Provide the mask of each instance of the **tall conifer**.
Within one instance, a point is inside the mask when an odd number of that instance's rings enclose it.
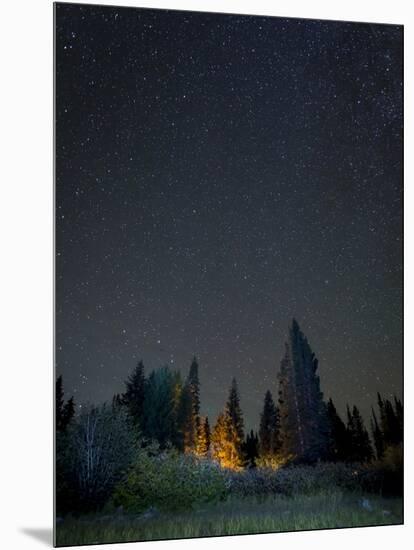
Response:
[[[348,460],[356,462],[369,462],[373,457],[373,452],[368,433],[365,427],[364,422],[358,409],[354,404],[352,411],[352,413],[348,405],[347,407],[347,429],[350,440],[350,452],[348,458]]]
[[[293,321],[289,329],[288,340],[285,347],[285,353],[281,363],[279,375],[279,395],[280,429],[284,456],[293,457],[296,461],[313,462],[319,459],[323,459],[327,456],[329,436],[329,427],[326,407],[320,387],[319,377],[316,373],[318,366],[318,362],[296,320]]]
[[[127,407],[129,413],[135,425],[141,425],[143,420],[143,413],[145,394],[145,384],[144,365],[141,359],[136,366],[125,382],[126,390],[122,397],[123,402]]]
[[[279,419],[278,410],[273,400],[272,393],[268,390],[265,395],[263,407],[263,410],[260,417],[259,438],[259,448],[261,457],[274,454],[280,451]]]
[[[339,415],[331,398],[330,398],[327,404],[327,412],[329,424],[329,449],[328,456],[329,460],[336,462],[339,461],[343,461],[347,459],[349,452],[349,445],[350,443],[347,430],[345,424]]]

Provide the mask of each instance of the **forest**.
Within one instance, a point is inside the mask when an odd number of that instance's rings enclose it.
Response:
[[[403,461],[403,404],[397,396],[386,398],[377,393],[368,428],[356,404],[348,404],[345,418],[341,418],[332,399],[325,399],[320,387],[317,359],[297,322],[292,320],[278,374],[278,396],[266,391],[256,430],[245,431],[241,399],[236,379],[229,381],[228,398],[214,422],[201,414],[199,364],[194,356],[185,379],[175,368],[161,367],[146,375],[143,362],[138,363],[125,381],[124,392],[113,396],[112,403],[76,406],[73,397],[65,399],[62,376],[56,380],[56,504],[58,545],[79,544],[95,541],[108,542],[348,526],[402,523]],[[99,521],[105,521],[112,526],[103,538]],[[206,521],[200,522],[198,511],[203,513]],[[317,519],[312,508],[320,511]]]

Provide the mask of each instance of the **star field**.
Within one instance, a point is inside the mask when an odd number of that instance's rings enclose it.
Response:
[[[63,374],[65,391],[79,403],[104,401],[123,389],[123,381],[141,357],[148,371],[167,363],[187,373],[193,354],[199,357],[202,413],[215,417],[224,402],[232,376],[237,376],[247,427],[256,427],[266,388],[277,393],[276,379],[289,321],[295,315],[319,359],[322,388],[343,413],[346,402],[356,403],[367,417],[377,392],[402,394],[402,28],[397,26],[64,4],[56,4],[56,352],[58,374]]]

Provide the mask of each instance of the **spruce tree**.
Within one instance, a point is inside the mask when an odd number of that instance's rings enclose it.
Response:
[[[380,394],[377,394],[379,413],[379,426],[382,433],[384,450],[386,447],[396,445],[402,442],[403,436],[403,411],[401,402],[394,396],[394,402],[395,410],[392,403],[389,399],[384,400]]]
[[[244,438],[244,425],[242,411],[240,405],[240,401],[236,379],[233,378],[226,407],[226,414],[228,415],[230,422],[233,427],[238,439],[242,442]]]
[[[329,460],[336,462],[339,461],[343,461],[347,459],[349,452],[349,439],[347,430],[345,424],[340,417],[331,398],[330,398],[327,404],[327,412],[329,424],[329,449],[328,456]]]
[[[211,435],[211,441],[213,458],[217,460],[222,467],[226,467],[229,461],[228,456],[229,458],[230,453],[228,449],[227,432],[227,428],[228,420],[226,416],[225,412],[221,412],[218,416]]]
[[[63,382],[61,374],[56,380],[55,399],[55,407],[56,429],[57,431],[61,431],[63,428],[63,411],[64,403]]]
[[[66,403],[64,406],[63,411],[63,416],[65,427],[68,426],[68,425],[74,416],[75,414],[75,408],[73,395]]]
[[[182,380],[181,373],[177,370],[171,372],[171,381],[173,400],[172,414],[173,418],[173,424],[171,440],[172,444],[179,450],[183,451],[183,436],[181,428],[180,419],[181,408],[183,391],[184,390]]]
[[[280,448],[279,423],[279,415],[278,410],[273,400],[272,393],[268,390],[265,395],[264,400],[263,410],[260,417],[259,440],[259,450],[261,456],[268,456],[279,452]]]
[[[373,457],[373,452],[368,433],[366,429],[361,415],[357,407],[354,405],[351,413],[349,406],[347,406],[347,428],[350,445],[350,453],[348,459],[353,462],[369,462]]]
[[[177,415],[177,423],[179,438],[178,448],[185,452],[190,452],[194,450],[196,441],[196,427],[193,412],[193,398],[190,384],[187,380],[182,389]]]
[[[178,431],[180,435],[180,443],[179,447],[185,452],[196,452],[200,428],[200,393],[198,373],[198,364],[196,358],[194,357],[184,386],[182,390],[178,411]]]
[[[226,410],[219,414],[211,435],[212,457],[217,460],[222,467],[235,470],[241,469],[243,465],[243,459],[241,451],[241,442],[239,442],[235,429]]]
[[[327,457],[329,438],[329,427],[326,407],[320,387],[319,377],[316,373],[318,366],[318,362],[296,320],[293,321],[289,330],[288,340],[285,346],[285,353],[281,363],[279,375],[279,396],[280,430],[283,452],[286,458],[292,458],[298,462],[313,462]]]
[[[56,424],[55,426],[57,432],[65,432],[68,425],[74,416],[75,412],[74,398],[72,397],[65,403],[63,387],[63,380],[61,375],[56,379],[55,394],[55,420]]]
[[[379,461],[383,457],[384,451],[384,441],[383,434],[380,428],[374,409],[372,407],[371,427],[371,431],[374,443],[376,453],[376,457]]]
[[[168,367],[163,367],[155,371],[151,372],[146,384],[142,420],[144,436],[157,441],[162,449],[173,443],[176,437],[176,420],[175,397],[176,373],[172,372]]]
[[[231,385],[227,402],[224,411],[218,417],[211,438],[213,451],[213,455],[220,463],[222,467],[236,470],[242,468],[244,463],[243,451],[244,433],[244,425],[237,385],[236,381],[234,378]]]
[[[200,425],[200,387],[198,371],[198,363],[196,357],[194,357],[190,366],[190,369],[188,377],[188,381],[190,388],[192,396],[192,412],[197,433]]]
[[[126,390],[122,397],[123,402],[127,407],[129,413],[135,425],[139,427],[142,423],[145,393],[145,384],[144,365],[142,360],[141,360],[125,382]]]
[[[398,441],[401,442],[403,441],[403,406],[401,400],[400,400],[395,396],[394,395],[395,413],[397,422],[398,436]]]
[[[400,436],[399,423],[391,401],[387,399],[384,404],[385,413],[388,432],[386,440],[389,445],[395,445],[399,443],[401,439]]]
[[[225,412],[227,424],[227,432],[226,437],[232,447],[234,446],[235,453],[232,457],[232,467],[237,468],[241,467],[243,464],[243,457],[242,446],[244,439],[244,425],[242,411],[240,405],[240,401],[236,379],[233,378],[230,389],[228,399],[226,405]]]

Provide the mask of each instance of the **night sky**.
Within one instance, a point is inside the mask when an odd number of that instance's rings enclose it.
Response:
[[[66,396],[74,395],[77,404],[104,401],[123,390],[123,381],[142,357],[147,372],[166,363],[187,373],[193,354],[199,359],[202,413],[214,418],[224,404],[232,376],[237,378],[247,428],[256,427],[266,388],[277,396],[277,374],[289,323],[295,316],[319,359],[322,390],[344,411],[346,402],[356,403],[367,417],[377,393],[402,395],[402,27],[395,26],[143,9],[56,4],[56,372],[63,375]]]

